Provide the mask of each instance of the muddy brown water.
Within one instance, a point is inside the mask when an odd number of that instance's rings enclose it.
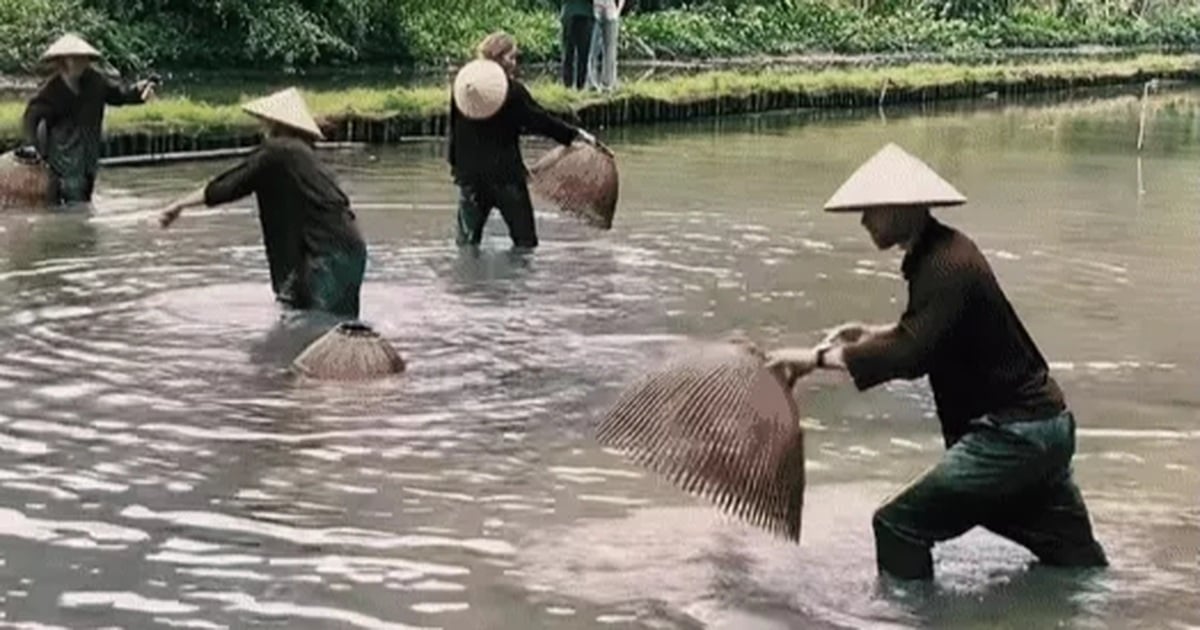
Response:
[[[167,233],[152,225],[157,209],[229,162],[104,171],[93,212],[0,216],[0,628],[919,628],[1194,628],[1200,626],[1200,341],[1194,326],[1200,307],[1200,90],[1159,96],[1140,164],[1135,151],[1139,104],[1121,94],[1042,103],[961,105],[840,115],[816,120],[798,113],[598,132],[620,157],[623,193],[612,232],[597,232],[548,211],[538,215],[542,246],[532,255],[513,254],[497,216],[477,256],[453,247],[453,192],[439,143],[331,155],[358,210],[370,247],[363,315],[399,346],[411,369],[400,379],[360,386],[297,384],[281,373],[282,355],[270,342],[275,316],[252,202],[188,213]],[[852,216],[821,214],[819,206],[854,167],[890,139],[924,157],[970,197],[969,205],[937,213],[978,241],[1061,383],[1080,424],[1075,472],[1113,567],[1088,574],[1041,568],[1020,548],[980,530],[936,549],[937,580],[927,588],[896,588],[876,581],[870,525],[873,507],[938,458],[942,448],[926,382],[897,382],[862,395],[836,376],[813,377],[798,392],[806,420],[809,478],[802,544],[790,544],[742,525],[596,446],[588,426],[638,369],[684,339],[742,331],[766,345],[812,343],[819,329],[847,320],[892,321],[905,303],[897,252],[876,252]]]

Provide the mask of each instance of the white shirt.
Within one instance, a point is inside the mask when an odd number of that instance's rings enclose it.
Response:
[[[617,0],[593,0],[593,4],[595,17],[604,19],[613,20],[618,19],[620,14],[617,4]]]

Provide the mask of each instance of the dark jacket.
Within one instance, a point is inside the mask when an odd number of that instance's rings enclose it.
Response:
[[[551,138],[564,145],[569,145],[578,135],[578,129],[551,115],[538,104],[521,81],[510,79],[506,101],[499,111],[488,119],[476,120],[464,117],[451,94],[450,121],[448,137],[448,158],[456,182],[461,184],[484,183],[496,185],[525,181],[528,175],[519,146],[519,139],[522,134],[535,134]]]
[[[928,374],[946,442],[949,446],[968,431],[968,421],[986,415],[999,423],[1046,418],[1065,409],[1063,394],[1048,372],[1047,364],[1006,297],[982,253],[967,236],[932,219],[901,265],[908,284],[908,304],[895,330],[845,348],[844,359],[858,389],[864,390],[894,378],[915,379]]]
[[[364,250],[365,246],[347,197],[340,187],[332,170],[318,159],[313,148],[303,140],[287,137],[269,138],[240,163],[212,180],[205,189],[205,203],[210,207],[256,194],[265,248],[270,268],[272,287],[280,296],[289,282],[304,281],[307,261],[331,253]]]

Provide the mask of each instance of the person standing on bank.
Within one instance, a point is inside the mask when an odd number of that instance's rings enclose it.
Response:
[[[908,284],[908,305],[897,325],[875,326],[852,323],[837,328],[819,347],[780,349],[768,355],[768,365],[790,374],[791,381],[817,368],[847,371],[860,392],[893,379],[916,379],[928,374],[947,450],[940,462],[883,504],[873,515],[877,562],[881,572],[902,579],[932,579],[932,545],[959,536],[980,525],[1027,548],[1047,565],[1069,567],[1107,567],[1106,554],[1094,537],[1086,506],[1072,478],[1071,462],[1075,449],[1075,419],[1040,352],[1002,290],[982,253],[970,238],[930,216],[930,207],[961,205],[967,199],[923,162],[891,143],[860,167],[825,204],[826,211],[862,211],[861,223],[881,251],[899,245],[906,253],[901,267]]]
[[[451,96],[448,141],[448,159],[459,194],[456,241],[459,246],[479,244],[492,208],[499,208],[515,247],[534,248],[538,245],[533,209],[527,182],[528,174],[519,146],[521,133],[534,133],[567,145],[579,140],[597,146],[597,139],[585,130],[571,126],[548,113],[538,104],[523,84],[515,78],[518,50],[516,39],[506,33],[498,32],[487,36],[478,47],[478,58],[462,67],[456,76]]]
[[[595,90],[610,91],[617,87],[617,62],[620,16],[625,4],[625,0],[594,0],[595,24],[589,60],[589,83]]]
[[[144,103],[154,97],[154,80],[145,80],[129,85],[103,75],[91,65],[102,57],[98,50],[77,35],[68,33],[57,40],[41,55],[40,66],[54,71],[54,75],[44,82],[28,102],[23,117],[23,131],[27,145],[18,150],[17,155],[26,160],[45,160],[50,172],[50,189],[47,193],[50,205],[87,203],[91,201],[99,166],[103,121],[106,105],[119,106]]]
[[[560,17],[562,32],[561,40],[562,54],[562,81],[566,87],[582,90],[587,84],[589,59],[591,51],[595,18],[592,0],[563,0]]]
[[[359,298],[368,252],[346,195],[342,190],[332,169],[320,161],[312,144],[324,137],[297,89],[290,88],[244,105],[243,110],[262,121],[267,135],[260,146],[244,160],[194,192],[170,204],[159,218],[163,228],[170,226],[185,208],[203,205],[210,207],[232,202],[255,193],[273,291],[280,302],[295,310],[315,310],[353,319],[359,318]]]

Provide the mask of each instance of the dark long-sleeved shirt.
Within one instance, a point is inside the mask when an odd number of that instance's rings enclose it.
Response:
[[[98,170],[103,119],[106,105],[118,106],[143,103],[140,91],[133,85],[126,85],[89,68],[80,76],[78,93],[72,90],[59,74],[44,83],[28,103],[23,118],[23,130],[27,143],[37,146],[37,130],[40,123],[45,122],[47,130],[47,146],[39,147],[55,172],[64,177],[94,174]]]
[[[500,110],[490,118],[479,120],[470,119],[460,113],[452,93],[450,108],[450,121],[448,139],[448,158],[456,182],[462,184],[484,182],[496,185],[526,180],[528,174],[519,146],[519,137],[523,134],[535,134],[551,138],[564,145],[569,145],[578,135],[578,130],[550,114],[539,105],[521,82],[510,78],[507,98]]]
[[[265,249],[270,268],[272,286],[277,295],[283,293],[289,278],[295,273],[295,281],[303,281],[306,261],[337,250],[346,251],[365,247],[347,196],[342,191],[332,170],[321,162],[309,144],[296,138],[271,137],[240,163],[212,180],[205,188],[205,205],[212,206],[230,202],[254,193],[257,199]]]
[[[1047,364],[1000,287],[983,254],[971,240],[961,233],[932,219],[904,260],[902,269],[908,284],[908,305],[895,329],[845,348],[844,359],[858,389],[864,390],[895,378],[916,379],[928,374],[947,446],[966,434],[968,421],[986,415],[997,422],[1038,419],[1057,413],[1066,408],[1062,392],[1048,372]]]

